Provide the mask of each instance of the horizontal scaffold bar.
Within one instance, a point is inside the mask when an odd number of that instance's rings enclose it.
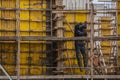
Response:
[[[37,79],[81,79],[79,78],[86,79],[91,79],[89,78],[98,79],[120,79],[120,75],[92,75],[94,76],[88,75],[43,75],[39,76],[20,76],[20,79],[30,80]],[[0,76],[0,79],[7,79],[7,77],[5,76]],[[11,75],[12,79],[17,79],[17,76],[12,76]]]
[[[19,36],[21,37],[13,36],[0,36],[0,41],[13,41],[18,39],[18,38],[22,41],[28,41],[26,40],[37,41],[68,41],[81,40],[89,41],[90,39],[90,37],[71,37],[67,38],[63,37],[65,38],[52,37],[48,37],[36,36]],[[107,41],[110,40],[108,41],[113,40],[118,40],[119,41],[120,40],[120,36],[106,36],[104,37],[94,37],[94,41]]]

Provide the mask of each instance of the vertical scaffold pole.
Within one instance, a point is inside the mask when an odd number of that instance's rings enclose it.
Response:
[[[16,0],[16,29],[17,43],[17,55],[16,53],[17,57],[17,63],[16,61],[17,67],[16,66],[17,73],[17,80],[20,80],[20,0]]]
[[[64,36],[64,28],[63,23],[64,17],[63,16],[63,12],[57,12],[55,16],[56,26],[55,25],[56,32],[56,36],[59,38],[63,38]],[[57,69],[58,73],[56,74],[63,74],[63,67],[62,69],[63,65],[63,61],[61,60],[63,56],[63,51],[62,50],[63,46],[63,42],[62,41],[58,41],[60,42],[57,42],[57,46],[58,52],[57,53],[58,55],[57,56],[58,60],[57,65]],[[63,8],[63,0],[55,0],[55,9],[58,10],[63,10],[64,6]]]
[[[90,26],[91,32],[90,41],[91,47],[90,52],[91,60],[90,58],[91,61],[90,65],[91,63],[91,80],[93,80],[93,76],[92,78],[93,74],[93,62],[94,48],[94,38],[93,40],[94,36],[94,23],[93,25],[94,19],[94,6],[91,0],[90,5],[90,20],[91,18],[90,22]]]

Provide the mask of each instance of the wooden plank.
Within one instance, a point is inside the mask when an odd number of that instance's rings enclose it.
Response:
[[[75,37],[63,38],[65,37],[61,38],[53,37],[49,37],[35,36],[20,36],[21,41],[29,41],[27,40],[36,41],[45,41],[43,40],[48,41],[71,41],[80,40],[84,40],[89,41],[90,37]],[[111,37],[94,37],[94,40],[97,41],[107,41],[114,40],[119,41],[120,39],[119,35],[118,37],[114,36],[109,36]],[[0,41],[4,41],[2,40],[7,41],[14,41],[18,38],[15,36],[0,36]]]
[[[81,79],[79,78],[86,79],[91,79],[92,76],[94,79],[106,79],[104,78],[109,79],[120,79],[120,75],[92,75],[94,76],[88,75],[42,75],[38,76],[20,76],[20,79],[30,80],[37,79]],[[0,76],[0,79],[9,79],[5,76]],[[11,75],[12,79],[17,79],[17,76],[12,76]]]

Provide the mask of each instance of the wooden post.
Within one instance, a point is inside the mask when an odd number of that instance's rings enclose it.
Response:
[[[116,19],[115,23],[116,27],[116,35],[118,38],[118,12],[119,14],[118,10],[116,10],[116,16],[115,21]],[[120,66],[118,65],[119,59],[118,61],[119,57],[119,53],[118,48],[119,50],[118,41],[116,41],[117,47],[116,46],[117,52],[117,54],[116,61],[117,59],[116,66]],[[119,8],[118,5],[118,1],[116,1],[116,9],[120,9]],[[117,67],[116,71],[119,70]]]
[[[88,9],[90,9],[90,14],[87,15],[87,22],[90,22],[90,24],[87,24],[88,27],[87,28],[90,29],[90,33],[88,33],[88,37],[90,37],[90,43],[87,43],[88,44],[87,47],[88,47],[88,51],[87,52],[89,52],[87,53],[88,54],[88,69],[86,73],[89,75],[91,74],[91,80],[93,80],[92,76],[93,76],[93,56],[94,56],[94,7],[93,7],[94,6],[92,2],[88,3],[88,6],[86,5],[88,11]],[[89,7],[88,7],[89,6]]]
[[[55,17],[56,23],[55,30],[56,28],[56,36],[59,38],[63,38],[64,36],[64,32],[63,19],[64,21],[63,16],[63,12],[58,12],[60,13],[56,13]],[[63,61],[60,59],[63,57],[63,53],[61,49],[63,48],[63,44],[65,44],[61,41],[60,40],[57,44],[58,50],[58,51],[57,55],[58,53],[57,58],[58,60],[57,65],[57,69],[58,73],[56,74],[60,74],[63,73],[63,68],[62,70],[63,65]],[[55,4],[56,10],[63,10],[63,0],[55,0]]]
[[[20,6],[20,0],[16,0],[16,9],[17,7],[16,14],[16,29],[17,43],[17,55],[16,53],[17,57],[16,63],[17,65],[16,69],[17,71],[17,80],[20,80],[20,8],[19,10]]]
[[[86,50],[88,57],[88,68],[86,70],[86,74],[89,75],[90,75],[90,68],[89,70],[90,64],[90,47],[91,49],[90,45],[91,46],[88,40],[87,42],[87,50],[86,48],[87,52]],[[87,23],[90,22],[91,18],[90,20],[90,14],[87,14]],[[87,4],[86,3],[86,8],[87,12],[89,9],[88,5],[89,7],[89,3]],[[87,29],[91,30],[90,29],[90,24],[87,24]],[[89,34],[86,36],[90,37],[90,35],[91,37],[90,32],[86,33]]]
[[[91,1],[90,7],[91,5],[91,11],[90,15],[91,19],[90,25],[91,29],[91,41],[90,39],[91,49],[90,51],[91,55],[91,69],[92,67],[91,71],[91,75],[92,77],[93,75],[93,61],[94,49],[94,38],[93,40],[94,36],[94,23],[93,25],[94,19],[94,6],[92,2]],[[91,80],[93,80],[93,78],[91,77]]]

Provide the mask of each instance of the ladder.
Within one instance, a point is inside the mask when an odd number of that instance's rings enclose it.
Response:
[[[104,66],[102,67],[106,67],[105,59],[103,58],[103,54],[101,49],[102,49],[100,42],[101,41],[99,41],[97,46],[96,46],[99,51],[98,50],[100,58],[100,64],[101,62],[100,67]],[[104,68],[105,72],[106,74],[107,72],[107,68]]]

